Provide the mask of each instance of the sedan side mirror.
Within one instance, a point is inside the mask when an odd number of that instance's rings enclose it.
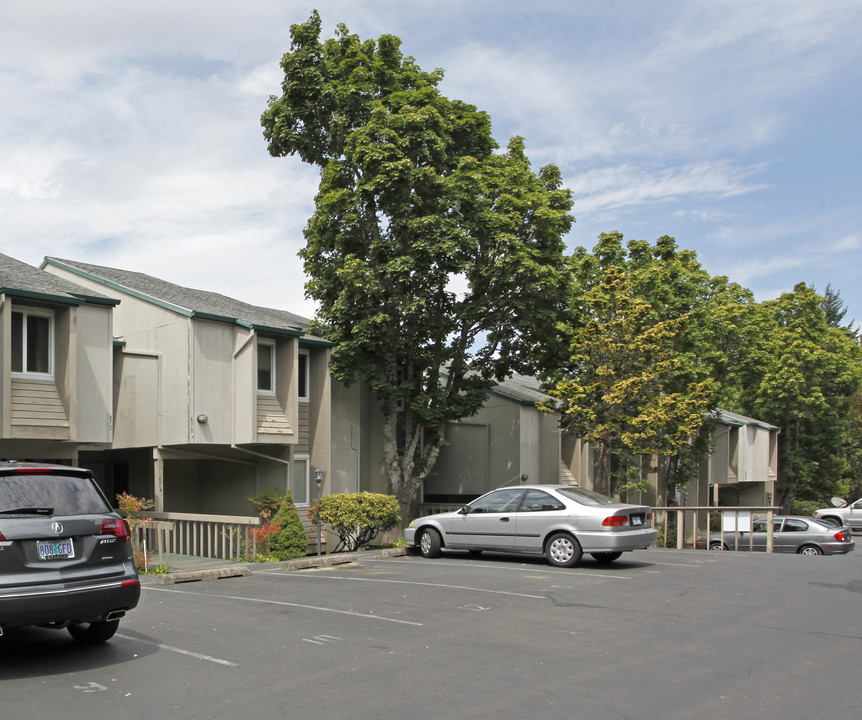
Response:
[[[469,505],[464,505],[466,506],[461,507],[458,512],[459,514],[466,515],[470,513],[470,509]]]

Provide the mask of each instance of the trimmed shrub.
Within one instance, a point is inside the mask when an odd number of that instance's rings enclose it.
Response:
[[[320,523],[329,525],[340,541],[333,551],[354,551],[369,543],[381,533],[391,530],[400,524],[400,516],[398,502],[393,495],[365,492],[343,493],[329,495],[321,499],[320,503],[309,510],[308,517],[317,525],[318,511]]]
[[[284,498],[278,510],[272,520],[272,524],[279,528],[269,536],[269,554],[277,560],[282,561],[305,556],[308,543],[307,537],[290,493],[284,496]]]

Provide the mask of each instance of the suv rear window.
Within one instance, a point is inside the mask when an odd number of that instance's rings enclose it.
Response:
[[[24,474],[0,476],[0,513],[13,513],[27,508],[50,509],[53,515],[60,516],[105,513],[111,509],[90,478],[55,474],[49,475]]]

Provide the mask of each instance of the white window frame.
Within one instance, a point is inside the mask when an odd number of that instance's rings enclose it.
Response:
[[[258,354],[255,381],[258,395],[272,396],[276,396],[276,343],[272,340],[260,338],[257,342],[257,350]],[[271,361],[271,388],[265,389],[260,387],[260,356],[262,348],[266,348],[270,355]]]
[[[306,350],[300,350],[298,355],[297,368],[298,398],[299,402],[309,402],[310,394],[310,353]],[[300,364],[305,357],[305,381],[303,385],[302,381],[302,375],[300,372]]]
[[[22,370],[10,372],[12,377],[46,380],[54,378],[55,366],[55,332],[54,311],[45,309],[17,306],[12,309],[13,314],[17,313],[22,315],[22,329],[21,342]],[[48,319],[48,346],[47,350],[48,362],[48,372],[27,371],[27,329],[28,319],[32,316]],[[13,344],[16,339],[12,338]]]
[[[298,478],[295,478],[295,471],[298,462],[304,462],[306,470],[304,479],[306,500],[303,502],[297,502],[294,496],[294,502],[297,507],[310,507],[311,503],[310,486],[311,466],[309,454],[295,454],[291,465],[290,488],[292,497],[295,493],[294,492]]]

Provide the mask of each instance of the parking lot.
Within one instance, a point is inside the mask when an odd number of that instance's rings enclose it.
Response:
[[[67,633],[28,628],[0,639],[0,697],[4,717],[128,718],[501,718],[668,719],[809,718],[856,719],[862,715],[858,663],[862,648],[862,555],[814,557],[662,550],[631,552],[609,567],[586,560],[575,570],[554,569],[540,560],[487,553],[478,558],[452,554],[435,561],[411,555],[387,559],[370,556],[354,564],[288,573],[275,566],[254,567],[252,576],[165,586],[145,582],[140,607],[125,617],[115,638],[103,646],[77,647]]]

